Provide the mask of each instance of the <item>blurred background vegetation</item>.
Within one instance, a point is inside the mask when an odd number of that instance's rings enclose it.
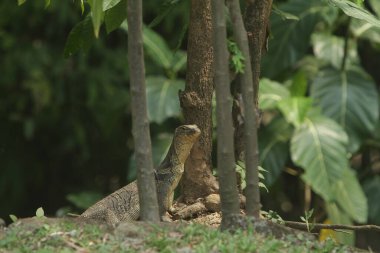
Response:
[[[37,208],[42,206],[48,215],[61,215],[68,212],[79,212],[104,195],[117,189],[134,179],[133,150],[129,96],[127,58],[127,35],[125,26],[108,34],[103,26],[99,39],[94,39],[92,33],[75,37],[79,22],[85,20],[89,7],[81,14],[80,1],[51,1],[51,5],[45,9],[45,1],[28,1],[19,7],[15,1],[1,1],[0,7],[0,217],[9,220],[7,215],[32,216]],[[352,19],[323,1],[290,0],[274,2],[268,53],[263,60],[260,104],[263,111],[263,120],[259,135],[262,167],[267,170],[264,181],[269,191],[262,194],[263,210],[275,210],[285,219],[299,220],[305,209],[316,208],[319,222],[327,218],[323,202],[328,194],[305,177],[301,181],[299,176],[305,168],[305,160],[289,153],[296,153],[296,149],[308,149],[311,144],[298,142],[291,151],[290,143],[304,119],[306,112],[316,110],[340,124],[343,140],[348,132],[349,166],[352,170],[358,203],[368,203],[368,209],[349,211],[347,220],[339,220],[343,214],[334,221],[366,221],[380,225],[380,136],[378,87],[380,83],[380,29],[366,22]],[[188,1],[166,1],[167,5],[153,1],[144,1],[144,22],[154,26],[144,30],[145,37],[147,88],[155,165],[159,162],[168,147],[173,129],[182,122],[177,95],[178,90],[184,87],[186,56],[186,33],[189,5]],[[340,101],[342,83],[350,89],[345,109],[354,114],[343,120],[336,115]],[[380,4],[375,0],[358,3],[375,15],[380,16]],[[296,114],[297,119],[292,118],[301,107],[305,114]],[[349,82],[342,81],[342,72]],[[330,205],[329,218],[334,213]],[[311,193],[309,185],[318,193]],[[328,128],[332,122],[323,122]]]

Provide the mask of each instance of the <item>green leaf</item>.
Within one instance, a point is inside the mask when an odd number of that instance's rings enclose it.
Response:
[[[178,73],[180,71],[185,69],[187,61],[187,55],[185,51],[179,50],[178,51],[174,53],[172,62],[170,68],[174,73]]]
[[[26,2],[26,0],[17,0],[18,4],[18,6],[20,6]]]
[[[172,11],[181,1],[182,0],[165,0],[161,5],[159,9],[158,14],[148,26],[150,28],[152,28],[156,26]]]
[[[147,55],[151,57],[151,58],[157,65],[169,70],[173,61],[173,54],[162,37],[151,29],[144,27],[143,32],[143,41],[145,50]],[[128,32],[128,26],[127,22],[122,22],[121,28],[127,32]]]
[[[95,36],[97,39],[99,35],[99,31],[103,18],[103,0],[92,0],[90,6],[91,4],[91,14],[94,31]]]
[[[263,76],[272,78],[295,63],[304,56],[309,47],[310,37],[317,23],[322,20],[321,14],[329,10],[328,6],[317,0],[311,0],[307,1],[301,0],[291,0],[278,6],[281,11],[286,12],[298,17],[300,20],[284,20],[278,15],[271,15],[271,38],[269,42],[269,49],[267,53],[263,58],[262,65],[263,66],[262,70]]]
[[[184,88],[184,81],[179,79],[175,80],[171,80],[161,76],[151,76],[146,79],[147,94],[148,106],[148,115],[151,122],[155,122],[159,124],[171,117],[176,117],[180,115],[180,108],[178,96],[178,91]]]
[[[364,71],[356,70],[349,70],[345,72],[330,68],[319,72],[311,87],[311,95],[322,109],[323,114],[337,121],[347,132],[350,139],[350,144],[349,148],[350,152],[355,152],[360,146],[362,140],[370,135],[374,128],[379,115],[378,94],[374,83]]]
[[[358,19],[363,20],[375,26],[380,27],[380,20],[378,19],[369,12],[361,7],[355,3],[348,0],[328,0],[328,3],[333,6],[335,6],[339,8],[347,15],[354,18]]]
[[[38,218],[44,217],[44,211],[42,207],[39,207],[36,211],[36,217],[40,217]]]
[[[260,162],[261,166],[265,168],[268,172],[265,176],[264,182],[268,187],[272,185],[277,179],[281,173],[289,156],[289,140],[291,136],[293,130],[290,124],[289,124],[281,117],[275,117],[269,124],[265,126],[260,127],[259,132],[259,148]]]
[[[327,62],[337,69],[340,69],[342,64],[342,60],[344,56],[344,38],[335,36],[328,34],[316,33],[312,35],[312,40],[314,55],[319,59],[321,59]],[[346,60],[346,64],[349,65],[358,64],[359,60],[356,47],[356,43],[352,40],[348,40],[348,52]]]
[[[297,127],[299,127],[304,121],[307,114],[311,108],[312,104],[312,99],[305,97],[290,97],[292,98],[287,98],[282,100],[278,103],[278,107],[282,113],[285,117],[287,121]]]
[[[303,168],[305,172],[302,177],[305,182],[311,186],[314,191],[323,197],[327,201],[334,199],[333,185],[341,178],[343,172],[348,166],[346,147],[348,140],[347,136],[343,129],[334,121],[326,117],[314,115],[314,116],[305,118],[304,123],[297,128],[291,140],[291,155],[293,162]]]
[[[105,12],[105,17],[104,17],[106,29],[107,33],[109,33],[116,29],[120,27],[120,26],[126,18],[127,16],[127,0],[121,0],[119,3],[106,11]]]
[[[288,19],[293,20],[297,20],[298,22],[299,18],[298,17],[292,14],[281,10],[276,7],[276,5],[271,6],[273,7],[273,12],[280,16],[281,18],[285,20]]]
[[[377,175],[365,181],[363,185],[363,188],[368,200],[368,211],[369,222],[371,223],[375,223],[380,226],[380,176],[378,175]]]
[[[349,216],[342,210],[338,207],[336,203],[330,202],[331,203],[326,203],[326,210],[328,214],[328,216],[332,223],[336,224],[349,225],[353,225],[353,223]],[[355,233],[352,231],[345,231],[344,233],[336,231],[335,231],[334,235],[340,243],[347,245],[352,245],[353,247],[355,240]]]
[[[380,28],[364,21],[360,20],[352,20],[350,26],[350,30],[355,37],[371,41],[372,42],[380,44]]]
[[[12,222],[16,222],[18,219],[15,215],[11,214],[9,216],[12,221]]]
[[[359,223],[366,223],[368,216],[368,209],[367,200],[362,188],[358,181],[357,177],[351,169],[348,168],[343,171],[342,178],[334,184],[333,189],[335,196],[337,202],[342,209],[355,221]]]
[[[76,193],[72,193],[67,195],[66,198],[69,202],[73,204],[76,208],[83,209],[83,210],[86,209],[92,205],[103,197],[100,193],[96,192],[86,191],[81,191],[83,192]]]
[[[260,81],[259,88],[259,107],[264,110],[267,109],[273,109],[277,107],[278,102],[284,99],[289,97],[290,95],[289,91],[284,86],[277,82],[264,78],[263,77]]]
[[[124,0],[103,0],[102,9],[104,11],[108,10],[114,7],[120,3],[120,2]],[[125,11],[126,13],[126,8]]]
[[[297,96],[303,97],[305,96],[307,91],[308,85],[307,76],[305,72],[306,71],[300,70],[293,76],[292,81],[290,88],[290,92],[292,97],[299,97]]]
[[[91,19],[88,15],[84,20],[80,22],[76,25],[73,28],[70,32],[68,37],[66,43],[64,50],[64,57],[66,58],[79,51],[82,50],[85,52],[89,49],[94,39],[93,27],[91,23]]]
[[[45,8],[49,7],[51,2],[50,0],[45,0]]]
[[[369,2],[372,8],[377,15],[379,18],[380,16],[380,1],[376,0],[369,0]]]

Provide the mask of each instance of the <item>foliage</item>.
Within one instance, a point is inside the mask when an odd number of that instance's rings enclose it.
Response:
[[[354,222],[363,223],[370,221],[375,222],[372,211],[377,207],[368,200],[363,189],[371,188],[376,193],[365,192],[373,198],[378,192],[370,182],[358,177],[367,169],[364,165],[353,168],[352,158],[375,147],[367,145],[367,141],[374,136],[379,120],[379,95],[376,87],[379,79],[375,72],[368,73],[366,67],[361,60],[361,46],[363,42],[370,40],[372,57],[379,57],[380,53],[376,35],[380,34],[377,28],[379,20],[364,7],[350,1],[338,0],[328,1],[334,9],[320,1],[306,1],[290,0],[277,6],[278,10],[271,17],[271,26],[272,38],[269,42],[269,50],[263,61],[263,75],[271,79],[262,78],[260,85],[260,106],[264,111],[264,122],[260,132],[260,158],[262,166],[269,171],[266,183],[269,187],[281,178],[281,173],[287,165],[299,171],[302,181],[324,200],[329,218],[335,223],[350,224]],[[353,244],[353,235],[339,234],[339,240]],[[342,9],[345,14],[355,19],[351,21],[334,7]],[[295,16],[299,19],[284,18],[284,14]],[[374,36],[364,35],[370,30]],[[363,30],[358,32],[360,26]],[[376,8],[376,4],[370,6]]]

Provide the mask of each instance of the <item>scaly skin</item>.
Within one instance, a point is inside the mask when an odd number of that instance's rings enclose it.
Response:
[[[184,164],[188,156],[193,145],[200,135],[200,129],[195,125],[183,125],[176,129],[171,146],[165,158],[155,171],[156,176],[157,192],[160,215],[163,216],[172,206],[175,188],[177,187],[184,171]],[[130,221],[138,219],[140,210],[137,186],[136,180],[126,186],[116,191],[93,205],[80,215],[81,218],[90,219],[113,225],[122,221]]]

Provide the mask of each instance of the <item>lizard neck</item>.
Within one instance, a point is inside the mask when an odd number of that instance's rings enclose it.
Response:
[[[188,157],[191,150],[194,142],[193,140],[189,140],[186,138],[175,138],[173,142],[171,148],[171,152],[170,159],[173,165],[183,165]]]

